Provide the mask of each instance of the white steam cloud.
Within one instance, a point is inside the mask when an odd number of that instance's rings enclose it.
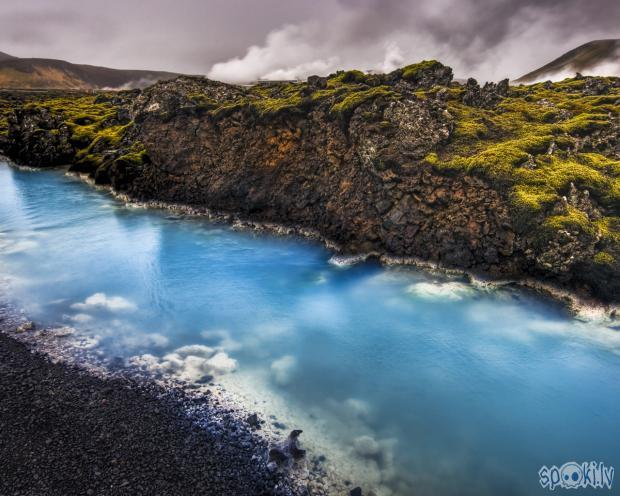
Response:
[[[341,0],[332,5],[329,13],[320,20],[312,19],[287,24],[272,30],[261,43],[250,46],[245,54],[214,64],[208,74],[209,78],[232,82],[247,82],[263,79],[281,80],[302,79],[312,74],[324,75],[340,69],[355,69],[388,72],[400,66],[432,58],[439,60],[454,68],[457,77],[473,76],[482,80],[498,80],[505,77],[516,78],[552,60],[565,51],[591,40],[617,35],[617,29],[608,21],[609,10],[620,11],[620,7],[605,3],[606,15],[589,8],[584,0],[526,0],[485,2],[478,0],[437,0],[433,1],[393,0]]]

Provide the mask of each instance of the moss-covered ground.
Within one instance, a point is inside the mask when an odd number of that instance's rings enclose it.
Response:
[[[359,105],[376,98],[393,99],[399,98],[398,93],[386,86],[379,77],[368,75],[356,70],[350,71],[341,71],[327,78],[325,87],[319,88],[310,88],[307,82],[258,85],[250,87],[243,96],[230,100],[217,102],[209,101],[205,108],[210,115],[215,118],[223,118],[240,109],[248,109],[260,117],[272,117],[285,114],[304,114],[322,104],[327,104],[331,117],[348,118]],[[208,100],[204,95],[196,94],[191,96],[195,103]]]
[[[588,96],[583,93],[585,80],[569,79],[549,86],[542,83],[528,86],[511,87],[510,94],[493,109],[466,106],[461,101],[462,87],[450,89],[447,109],[454,118],[455,128],[449,144],[429,154],[425,160],[440,169],[463,170],[476,174],[509,188],[513,205],[520,219],[538,221],[541,213],[546,220],[536,228],[541,231],[571,227],[603,237],[607,241],[617,245],[619,234],[617,217],[620,213],[620,161],[598,152],[583,139],[609,127],[620,114],[620,88],[612,86],[608,94]],[[606,214],[601,219],[589,219],[582,211],[569,207],[559,214],[551,215],[551,207],[569,195],[572,182],[579,191],[587,190],[590,195],[603,209]],[[597,260],[609,262],[611,254],[598,255]]]
[[[69,130],[69,141],[76,151],[75,155],[77,164],[90,166],[96,168],[104,162],[104,157],[109,151],[121,148],[121,143],[132,129],[133,122],[121,122],[118,118],[118,107],[111,103],[109,98],[101,98],[102,93],[94,94],[54,92],[46,93],[42,92],[29,94],[21,98],[20,106],[24,111],[47,112],[58,119]],[[7,133],[7,115],[17,107],[15,100],[6,102],[0,97],[0,133]],[[134,142],[129,152],[122,156],[124,161],[135,165],[144,162],[145,154],[142,146]]]

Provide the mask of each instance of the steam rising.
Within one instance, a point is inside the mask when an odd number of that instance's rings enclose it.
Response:
[[[566,50],[598,37],[618,35],[608,17],[612,11],[620,15],[620,6],[611,2],[603,2],[602,9],[592,9],[582,0],[513,1],[451,0],[430,1],[372,0],[357,2],[341,0],[323,22],[309,20],[271,30],[263,43],[249,47],[245,54],[214,65],[208,74],[210,78],[236,82],[242,82],[260,79],[302,79],[311,74],[326,74],[335,70],[352,68],[388,72],[399,66],[434,57],[453,67],[457,76],[465,77],[472,75],[483,80],[495,80],[507,77],[514,78],[556,57]],[[618,67],[601,67],[605,73],[618,74]]]
[[[213,78],[231,81],[248,81],[262,78],[292,79],[350,68],[385,71],[424,59],[435,58],[453,67],[458,77],[473,76],[481,80],[497,80],[504,77],[515,78],[545,64],[568,50],[594,39],[619,37],[620,2],[613,0],[410,0],[264,0],[260,2],[201,0],[137,0],[130,2],[114,0],[104,3],[82,2],[75,0],[23,0],[19,2],[3,2],[0,6],[0,50],[21,57],[48,57],[111,67],[162,70],[208,75]],[[615,72],[618,67],[604,68],[600,71]]]

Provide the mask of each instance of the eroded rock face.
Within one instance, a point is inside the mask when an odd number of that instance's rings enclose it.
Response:
[[[270,113],[253,104],[261,98],[247,89],[199,78],[186,78],[160,83],[143,91],[125,95],[116,104],[118,122],[132,121],[134,126],[110,159],[86,171],[99,183],[108,184],[136,199],[183,203],[235,214],[248,220],[311,228],[349,253],[372,253],[416,258],[502,277],[518,277],[525,274],[586,289],[604,299],[617,301],[620,289],[613,280],[619,269],[593,268],[592,258],[600,249],[596,235],[563,228],[542,240],[520,225],[511,206],[510,191],[463,170],[435,168],[427,157],[451,142],[454,131],[454,118],[446,109],[447,88],[417,96],[416,88],[451,83],[452,71],[434,63],[406,77],[402,69],[388,75],[365,76],[358,95],[377,90],[377,95],[357,102],[345,112],[334,112],[335,98],[315,99],[317,92],[330,92],[327,78],[311,77],[291,109]],[[11,155],[31,165],[59,165],[73,161],[75,150],[68,146],[66,125],[55,116],[40,113],[18,113],[12,126]],[[461,95],[466,105],[494,108],[509,92],[507,81],[482,86],[470,79]],[[602,150],[608,155],[618,154],[617,120],[575,142],[583,150]],[[583,191],[570,191],[565,204],[595,221],[600,207]],[[131,159],[133,146],[138,143],[145,156],[138,162]],[[532,155],[521,166],[532,171],[538,166]],[[559,153],[555,141],[547,150],[547,156]],[[214,111],[214,102],[231,102]],[[279,89],[287,100],[286,86]]]
[[[460,267],[480,267],[498,273],[511,264],[509,260],[515,252],[515,237],[508,212],[499,193],[479,179],[461,174],[451,176],[438,174],[418,162],[434,145],[449,138],[452,122],[439,101],[424,101],[413,98],[381,105],[374,102],[362,105],[355,110],[345,130],[320,107],[306,116],[286,116],[259,123],[248,111],[240,110],[217,122],[196,116],[178,115],[166,120],[164,140],[163,118],[156,113],[143,115],[139,138],[146,146],[153,164],[127,189],[132,196],[203,205],[219,210],[237,212],[254,220],[299,225],[314,228],[349,252],[374,252],[422,258]]]
[[[74,149],[70,143],[71,133],[62,118],[49,112],[45,109],[36,108],[30,109],[21,108],[16,110],[16,114],[9,116],[8,123],[15,128],[15,132],[20,134],[20,139],[9,141],[6,146],[6,153],[12,156],[20,157],[23,162],[35,167],[46,167],[70,164],[74,158]]]
[[[367,112],[357,112],[351,120],[349,128],[351,138],[358,151],[358,155],[364,164],[380,169],[393,164],[411,163],[422,159],[438,145],[448,140],[453,127],[451,117],[439,100],[420,100],[416,98],[408,98],[392,102],[383,109],[379,109],[372,105],[372,115],[380,117],[381,121],[368,123]]]

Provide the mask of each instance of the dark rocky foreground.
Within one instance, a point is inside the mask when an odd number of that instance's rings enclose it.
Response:
[[[0,492],[1,496],[140,495],[207,495],[211,496],[278,495],[297,494],[289,488],[286,477],[269,471],[264,460],[267,449],[265,441],[239,442],[239,423],[231,418],[218,436],[196,426],[179,406],[190,399],[164,391],[156,386],[124,379],[102,379],[67,365],[51,363],[45,356],[35,353],[26,345],[0,331]]]

